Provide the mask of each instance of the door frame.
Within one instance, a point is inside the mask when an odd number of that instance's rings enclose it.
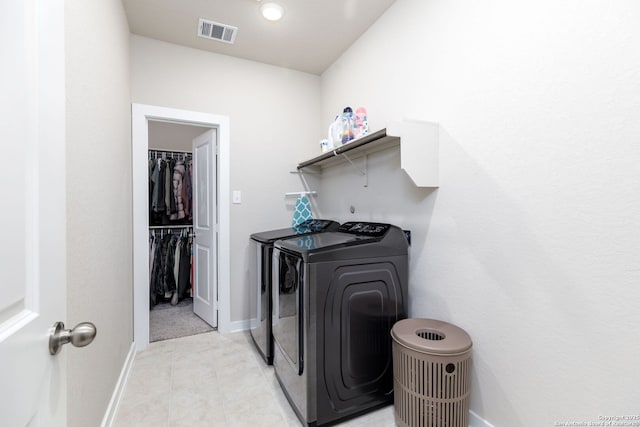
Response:
[[[164,107],[132,103],[132,139],[133,223],[133,273],[134,343],[137,351],[145,349],[149,343],[149,255],[148,232],[149,223],[148,204],[148,121],[157,121],[213,128],[218,129],[218,198],[217,202],[218,222],[217,279],[218,307],[218,330],[222,333],[231,332],[230,304],[230,156],[229,117],[225,116]]]

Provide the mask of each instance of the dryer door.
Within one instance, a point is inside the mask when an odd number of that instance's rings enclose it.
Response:
[[[318,420],[324,415],[347,412],[354,408],[364,408],[390,399],[393,386],[390,329],[396,321],[406,316],[400,280],[396,266],[391,262],[364,263],[342,265],[331,272],[327,271],[325,281],[329,283],[326,303],[324,307],[323,354],[323,363],[322,368],[327,395],[321,397],[318,409]]]
[[[300,256],[275,249],[273,261],[273,283],[274,305],[273,335],[275,344],[278,345],[291,367],[300,375],[303,371],[303,360],[302,347],[303,339],[301,323],[302,318],[302,296],[303,262]]]

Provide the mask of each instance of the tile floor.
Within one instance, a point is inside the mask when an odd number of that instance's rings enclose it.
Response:
[[[148,348],[137,355],[112,427],[178,427],[221,426],[238,427],[301,426],[278,384],[273,368],[265,364],[253,346],[250,335],[246,332],[224,335],[213,332],[152,343]],[[342,427],[388,427],[395,426],[392,405],[341,424]]]

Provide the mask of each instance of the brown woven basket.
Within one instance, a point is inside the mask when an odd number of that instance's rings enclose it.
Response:
[[[406,319],[396,323],[391,331],[394,375],[394,404],[396,424],[400,426],[413,427],[467,427],[468,423],[472,342],[468,334],[458,327],[445,322],[429,319]]]

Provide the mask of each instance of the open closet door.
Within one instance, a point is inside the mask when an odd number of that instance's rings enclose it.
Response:
[[[194,257],[194,286],[193,305],[194,313],[212,326],[217,328],[217,190],[216,173],[217,161],[217,133],[216,129],[211,129],[193,140],[193,179],[194,229],[195,237],[193,245]]]

